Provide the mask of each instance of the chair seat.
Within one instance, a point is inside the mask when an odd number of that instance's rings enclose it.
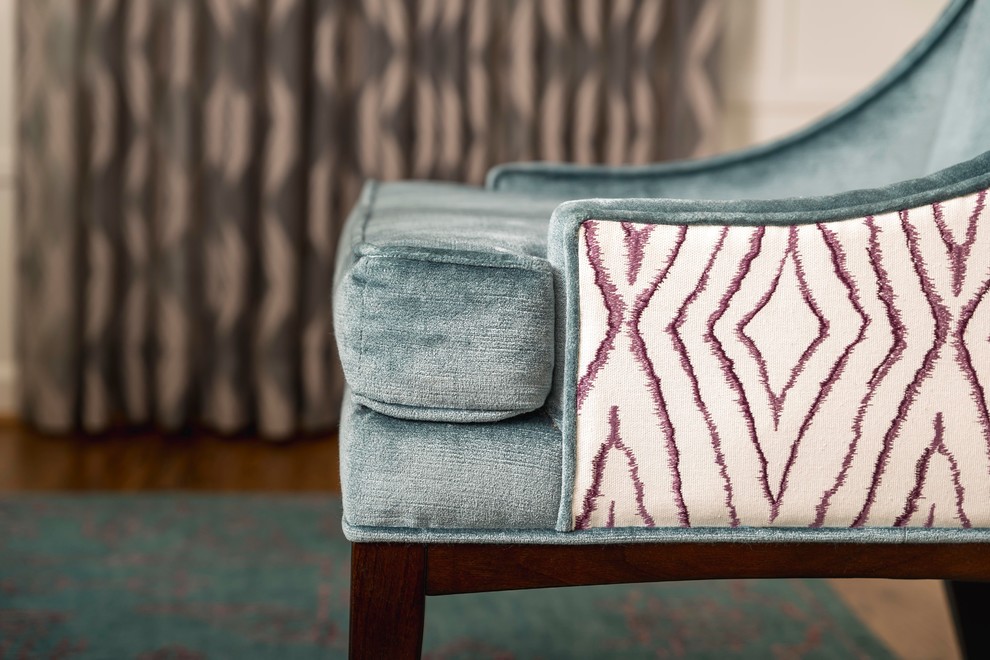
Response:
[[[501,194],[467,186],[419,182],[383,183],[369,182],[347,224],[340,249],[335,294],[335,327],[342,364],[355,401],[396,418],[456,422],[494,421],[533,411],[543,406],[550,388],[553,368],[554,299],[552,270],[546,260],[547,226],[558,201],[527,194]]]
[[[498,422],[464,424],[403,420],[373,411],[346,396],[341,421],[341,476],[346,522],[351,527],[369,530],[486,530],[490,535],[494,530],[553,529],[557,521],[561,492],[561,433],[546,414],[537,412]]]

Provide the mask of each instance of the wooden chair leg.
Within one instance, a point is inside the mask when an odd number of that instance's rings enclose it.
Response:
[[[425,607],[426,550],[425,545],[377,543],[352,543],[349,643],[349,657],[356,660],[389,658],[402,659],[421,657]]]
[[[987,622],[990,615],[990,583],[957,581],[946,581],[946,588],[952,610],[958,641],[964,657],[969,659],[990,658],[990,627]]]

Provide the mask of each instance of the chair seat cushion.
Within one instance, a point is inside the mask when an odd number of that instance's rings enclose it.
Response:
[[[341,447],[341,471],[345,523],[351,527],[400,531],[467,529],[499,530],[537,529],[552,530],[558,519],[561,490],[561,433],[543,411],[493,423],[463,424],[403,420],[378,413],[356,403],[349,394],[344,401],[340,433]]]
[[[492,423],[460,424],[403,420],[380,414],[356,403],[348,393],[344,399],[340,433],[340,467],[344,505],[343,528],[348,539],[356,542],[584,544],[619,543],[728,542],[751,543],[775,542],[922,543],[987,543],[990,529],[875,528],[808,528],[750,527],[724,528],[710,527],[596,528],[565,532],[556,530],[562,503],[562,435],[555,423],[542,411]]]
[[[554,307],[552,271],[546,259],[546,236],[550,216],[558,201],[529,195],[496,193],[462,185],[410,182],[380,184],[369,182],[342,235],[335,289],[335,328],[341,361],[355,401],[396,418],[433,421],[480,422],[504,419],[541,408],[550,390],[554,358]]]

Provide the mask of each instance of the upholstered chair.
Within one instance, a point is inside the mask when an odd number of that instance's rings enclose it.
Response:
[[[415,657],[421,648],[425,595],[602,583],[736,577],[849,577],[950,579],[965,648],[974,656],[990,653],[977,610],[990,596],[977,582],[990,579],[990,215],[990,0],[956,0],[908,55],[870,90],[815,125],[772,144],[712,159],[641,167],[590,167],[539,163],[498,166],[483,188],[424,182],[368,183],[343,235],[335,284],[335,333],[349,388],[340,433],[345,532],[352,543],[351,653],[356,657]]]

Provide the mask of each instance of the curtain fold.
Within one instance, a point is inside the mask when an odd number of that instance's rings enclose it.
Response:
[[[334,428],[343,384],[332,336],[330,290],[337,233],[365,177],[443,179],[480,183],[491,164],[513,160],[637,163],[704,154],[715,144],[718,116],[716,62],[722,0],[19,0],[19,335],[23,418],[45,432],[98,431],[131,424],[177,430],[192,425],[279,438]]]

